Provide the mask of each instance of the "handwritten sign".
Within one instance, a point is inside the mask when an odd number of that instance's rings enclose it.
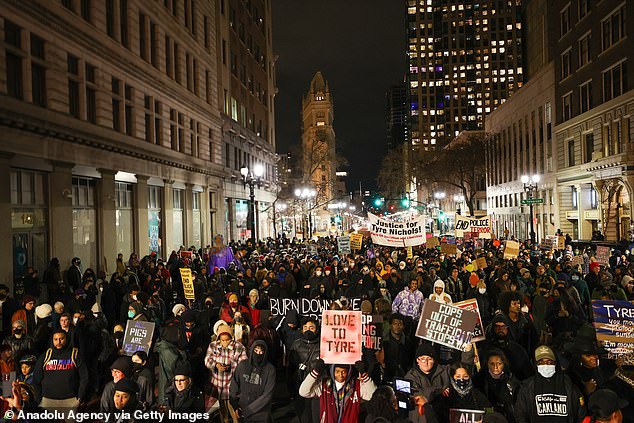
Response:
[[[479,311],[479,307],[476,299],[472,298],[474,299],[470,299],[455,303],[452,305],[460,308],[464,310],[468,310],[477,313],[477,323],[474,329],[473,336],[471,342],[478,342],[484,340],[485,336],[482,324],[481,316]]]
[[[362,314],[362,344],[365,348],[373,350],[380,350],[382,344],[383,322],[383,317],[380,315],[368,315]]]
[[[417,246],[426,243],[425,220],[425,216],[422,215],[410,221],[404,222],[393,221],[379,217],[371,213],[367,213],[370,226],[371,237],[374,244],[395,247]]]
[[[606,246],[597,246],[595,258],[601,264],[607,266],[609,266],[610,251],[610,248]]]
[[[583,256],[573,256],[571,259],[570,263],[572,267],[581,266],[585,265],[584,264],[584,260]]]
[[[413,258],[413,250],[411,246],[408,246],[407,249],[407,258],[409,259]]]
[[[483,269],[487,268],[487,262],[485,257],[478,257],[476,260],[476,262],[478,269]]]
[[[330,310],[325,310],[322,315],[321,330],[320,357],[327,364],[352,364],[361,359],[362,348],[361,311]]]
[[[416,332],[416,336],[452,348],[465,351],[467,344],[471,343],[478,319],[476,312],[460,309],[462,308],[427,300],[424,304]]]
[[[469,217],[456,214],[455,217],[455,238],[463,238],[465,232],[470,232],[472,237],[491,239],[491,220],[490,216],[476,217]]]
[[[609,358],[613,358],[634,352],[634,305],[632,302],[619,300],[592,300],[592,306],[594,318],[594,325],[596,329],[597,339],[610,354]]]
[[[456,244],[442,243],[440,245],[440,249],[441,253],[449,255],[456,255],[457,253],[457,246]]]
[[[193,281],[193,277],[191,271],[191,269],[187,268],[180,268],[180,273],[183,285],[184,293],[185,298],[189,300],[195,300],[195,294]]]
[[[515,241],[507,240],[505,243],[504,255],[504,259],[510,259],[517,258],[519,254],[519,251],[520,247],[519,243]]]
[[[426,248],[429,249],[433,249],[439,246],[440,246],[440,242],[438,238],[438,237],[433,236],[427,239]]]
[[[136,352],[142,350],[149,354],[152,341],[155,324],[152,322],[136,321],[128,320],[126,326],[122,350],[125,355],[131,356]]]
[[[312,299],[300,298],[302,299],[280,298],[269,298],[269,308],[273,316],[286,316],[290,310],[295,310],[300,316],[311,317],[318,319],[320,319],[324,310],[328,310],[333,301],[333,300]],[[361,298],[348,298],[349,305],[351,306],[352,310],[360,310]]]
[[[484,410],[457,409],[449,409],[449,423],[475,423],[482,422],[485,412]]]
[[[350,254],[351,252],[351,237],[349,236],[339,236],[341,237],[337,237],[338,250],[340,254]]]
[[[350,237],[350,248],[353,250],[359,250],[362,248],[363,238],[363,234],[358,233],[356,234],[351,234]]]

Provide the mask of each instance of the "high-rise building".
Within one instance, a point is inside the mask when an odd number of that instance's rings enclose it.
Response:
[[[302,100],[302,144],[303,182],[311,185],[316,191],[316,203],[320,204],[333,199],[337,188],[336,172],[337,160],[335,152],[336,144],[334,126],[334,106],[332,96],[328,84],[324,79],[321,72],[317,72],[311,81],[309,90]]]
[[[273,71],[270,2],[264,0],[240,1],[164,0],[52,1],[8,0],[0,8],[0,129],[0,182],[0,216],[0,252],[0,280],[9,281],[21,276],[29,265],[43,273],[50,257],[58,257],[64,269],[75,255],[81,259],[82,267],[113,272],[118,252],[127,259],[133,251],[141,257],[153,251],[165,259],[182,245],[200,247],[211,243],[215,232],[236,240],[241,235],[226,198],[246,201],[248,194],[239,180],[240,165],[261,163],[265,168],[263,189],[256,190],[257,203],[270,203],[272,195],[265,187],[274,184]],[[271,234],[270,226],[261,224],[259,236]]]
[[[390,87],[386,92],[386,125],[387,149],[390,150],[408,143],[408,131],[407,120],[409,112],[408,89],[406,82]]]
[[[484,118],[523,84],[521,4],[521,0],[488,0],[476,2],[469,0],[408,0],[408,15],[410,124],[411,145],[416,150],[429,151],[446,144],[461,132],[467,130],[484,130]]]

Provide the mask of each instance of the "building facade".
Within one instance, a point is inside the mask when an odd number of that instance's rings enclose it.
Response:
[[[0,189],[0,218],[7,222],[0,237],[5,253],[0,259],[3,281],[11,281],[31,265],[42,273],[51,257],[58,257],[63,268],[67,268],[72,257],[81,257],[82,267],[113,272],[117,253],[122,253],[126,260],[133,251],[142,256],[154,250],[164,258],[182,245],[199,247],[209,244],[214,233],[225,233],[230,238],[237,238],[236,233],[225,232],[228,212],[225,199],[234,173],[234,145],[241,145],[241,135],[250,130],[248,118],[228,128],[224,104],[221,33],[218,28],[231,17],[231,6],[243,9],[243,2],[223,0],[214,3],[192,0],[179,1],[119,0],[100,1],[70,0],[44,2],[4,1],[1,9],[0,112],[0,171],[3,181],[11,181]],[[258,13],[265,25],[267,57],[267,93],[273,93],[270,47],[270,5],[260,2]],[[268,132],[259,142],[267,146],[264,152],[273,151],[272,108],[263,114],[254,107]],[[270,185],[274,185],[273,154],[253,154],[253,160],[271,169],[264,177]],[[234,197],[248,198],[241,185]],[[258,201],[267,202],[265,194],[258,191]],[[240,140],[229,137],[232,127]]]
[[[558,41],[554,45],[553,57],[555,64],[557,121],[554,129],[558,153],[558,182],[561,229],[576,239],[589,239],[598,234],[607,240],[617,241],[632,238],[631,203],[634,186],[634,156],[631,115],[634,110],[634,93],[631,86],[634,79],[634,67],[631,63],[634,56],[634,46],[630,41],[634,36],[634,25],[626,19],[634,15],[634,3],[626,1],[590,1],[579,0],[570,2],[559,1],[551,19]]]

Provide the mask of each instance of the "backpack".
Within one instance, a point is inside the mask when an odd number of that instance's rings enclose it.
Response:
[[[53,350],[53,348],[48,348],[45,354],[45,357],[43,363],[43,369],[46,365],[50,360],[52,356]],[[77,367],[76,360],[77,355],[79,350],[75,347],[73,347],[71,353],[71,361],[74,366]]]

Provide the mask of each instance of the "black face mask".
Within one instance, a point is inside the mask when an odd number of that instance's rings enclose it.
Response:
[[[317,334],[314,332],[310,330],[306,330],[308,331],[303,332],[302,337],[303,335],[303,338],[309,341],[315,340],[317,338]]]
[[[7,298],[8,294],[4,293],[0,293],[0,300],[5,300]]]
[[[143,364],[139,363],[132,362],[132,367],[135,372],[139,372],[144,368]]]
[[[256,365],[260,365],[264,364],[265,360],[264,355],[263,353],[259,354],[258,353],[254,353],[253,356],[253,360]]]
[[[124,332],[122,331],[118,331],[114,333],[114,338],[118,340],[121,339],[123,339],[124,335]]]

